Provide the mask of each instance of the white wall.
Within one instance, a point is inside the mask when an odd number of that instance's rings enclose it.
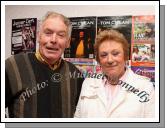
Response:
[[[48,11],[55,11],[63,14],[68,17],[72,17],[91,16],[110,16],[129,15],[153,15],[155,14],[155,10],[153,6],[147,5],[144,6],[140,5],[141,6],[133,5],[134,6],[130,5],[131,6],[125,5],[80,5],[6,5],[5,8],[5,58],[8,58],[11,54],[11,35],[12,19],[23,18],[35,18],[39,19]]]

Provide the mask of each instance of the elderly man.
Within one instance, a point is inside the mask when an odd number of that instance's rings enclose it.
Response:
[[[35,53],[23,53],[16,55],[12,56],[5,61],[5,69],[6,75],[5,96],[5,105],[9,110],[9,117],[37,118],[66,118],[73,117],[75,110],[76,104],[78,100],[83,79],[76,77],[70,77],[71,73],[80,73],[78,69],[72,64],[62,59],[61,57],[64,51],[70,44],[71,26],[70,21],[64,16],[55,12],[48,12],[42,21],[40,27],[38,34],[39,50]]]

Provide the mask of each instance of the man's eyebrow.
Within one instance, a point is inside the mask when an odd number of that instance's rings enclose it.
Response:
[[[53,32],[51,29],[47,28],[45,28],[44,31],[48,31]]]
[[[55,32],[53,30],[49,28],[45,28],[44,31],[46,31]],[[68,33],[64,30],[59,30],[61,31],[57,31],[57,33]]]
[[[66,31],[62,30],[60,31],[57,32],[59,33],[66,33]]]

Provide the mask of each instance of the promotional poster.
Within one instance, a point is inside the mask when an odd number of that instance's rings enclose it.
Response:
[[[65,50],[64,55],[65,58],[94,58],[94,48],[93,48],[95,40],[96,32],[96,17],[73,17],[75,18],[70,18],[70,19],[72,26],[72,31],[70,47]]]
[[[131,61],[133,66],[143,66],[154,67],[155,63],[155,51],[153,49],[154,46],[153,46],[150,44],[143,43],[139,44],[135,43],[137,44],[133,44],[132,49],[132,57]]]
[[[94,65],[94,59],[84,58],[64,58],[65,60],[72,63],[76,65]]]
[[[141,16],[133,16],[132,18],[133,28],[132,26],[133,34],[134,43],[150,43],[154,44],[155,40],[155,16],[151,15],[147,16],[148,15],[144,16],[145,15]]]
[[[27,18],[23,19],[13,19],[12,22],[12,27],[11,48],[11,53],[12,55],[17,54],[21,52],[35,52],[36,48],[36,38],[37,22],[37,18]]]
[[[151,15],[143,15],[141,16],[132,16],[132,38],[131,57],[131,65],[134,66],[141,66],[154,67],[155,65],[155,16]]]

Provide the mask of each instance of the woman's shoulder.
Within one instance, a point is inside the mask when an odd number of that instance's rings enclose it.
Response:
[[[127,70],[127,72],[128,78],[134,80],[146,82],[149,82],[150,80],[151,79],[145,76],[142,76],[133,72],[129,67]]]
[[[140,75],[136,74],[133,72],[133,78],[139,82],[150,83],[150,81],[151,79],[145,76]]]
[[[145,90],[150,91],[154,90],[154,86],[150,79],[150,78],[136,74],[131,70],[130,71],[130,77],[128,78],[132,78],[131,81],[132,84],[137,88]]]

